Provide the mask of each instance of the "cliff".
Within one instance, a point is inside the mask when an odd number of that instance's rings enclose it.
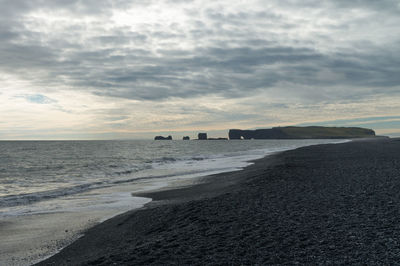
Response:
[[[229,139],[297,139],[332,139],[355,138],[362,138],[375,137],[375,132],[370,129],[354,127],[330,127],[311,126],[307,127],[276,127],[269,129],[246,130],[234,129],[229,130]]]

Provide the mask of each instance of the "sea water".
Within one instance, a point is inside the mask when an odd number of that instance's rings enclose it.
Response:
[[[120,213],[141,207],[152,199],[131,196],[135,192],[140,192],[190,184],[197,177],[218,173],[238,170],[250,164],[250,161],[277,152],[315,144],[342,142],[344,140],[253,140],[173,141],[126,140],[115,140],[111,141],[0,141],[0,265],[28,265],[55,253],[59,249],[77,238],[85,229]]]

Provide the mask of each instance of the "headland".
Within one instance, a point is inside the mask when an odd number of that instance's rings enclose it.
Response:
[[[304,127],[292,126],[285,127],[275,127],[267,129],[244,130],[238,129],[230,129],[228,133],[229,140],[250,139],[344,139],[367,138],[377,137],[374,130],[365,128],[355,127],[333,127],[311,126]],[[198,133],[198,140],[227,140],[228,138],[224,137],[212,138],[208,138],[207,133],[203,132]],[[156,135],[155,140],[172,140],[172,136],[165,137]],[[191,139],[187,135],[182,139],[187,140]]]

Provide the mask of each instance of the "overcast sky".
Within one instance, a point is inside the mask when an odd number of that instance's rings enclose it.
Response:
[[[373,128],[380,134],[400,134],[400,0],[289,0],[247,1],[119,0],[0,0],[0,139],[75,139],[152,138],[155,134],[192,135],[203,129],[217,136],[225,136],[228,128],[240,128],[244,129],[292,125],[324,125],[363,126]]]

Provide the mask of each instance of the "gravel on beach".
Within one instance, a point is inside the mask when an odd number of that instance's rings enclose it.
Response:
[[[129,212],[106,221],[88,230],[85,235],[56,255],[38,264],[40,265],[179,265],[230,264],[236,265],[297,264],[396,264],[400,262],[400,139],[372,139],[339,144],[317,145],[284,152],[258,160],[254,164],[241,171],[216,175],[204,179],[204,183],[190,187],[143,195],[153,198],[153,202],[140,210]]]

